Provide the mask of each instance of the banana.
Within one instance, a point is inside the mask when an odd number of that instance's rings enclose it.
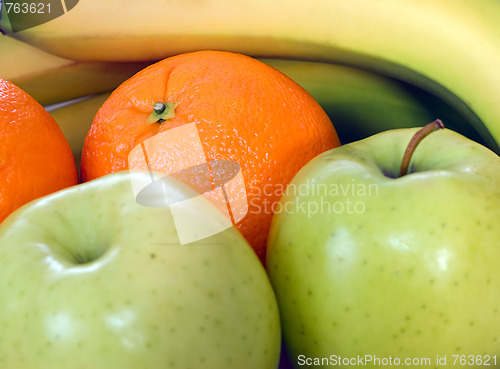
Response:
[[[18,86],[33,97],[40,103],[44,105],[107,91],[116,87],[122,82],[150,63],[144,62],[115,62],[111,63],[97,62],[79,62],[55,56],[25,43],[8,36],[0,35],[0,76]]]
[[[281,0],[215,0],[202,2],[153,0],[131,1],[81,0],[72,10],[57,18],[38,26],[13,33],[4,6],[0,26],[4,30],[23,40],[55,54],[72,59],[90,61],[123,61],[156,60],[179,53],[203,49],[217,49],[243,53],[251,56],[324,61],[350,65],[371,70],[401,79],[431,92],[450,104],[473,124],[490,147],[500,154],[500,103],[500,0],[315,0],[295,0],[288,2]]]
[[[407,83],[372,72],[342,65],[314,62],[305,62],[277,59],[259,59],[286,74],[310,93],[330,117],[343,144],[361,139],[382,131],[397,128],[405,128],[422,126],[438,118],[442,120],[447,127],[485,145],[484,141],[479,134],[469,122],[446,103],[433,95]]]
[[[90,128],[95,115],[100,107],[110,95],[110,91],[104,93],[71,100],[62,104],[46,107],[46,109],[53,117],[60,127],[70,146],[78,168],[80,168],[81,154],[85,138]]]
[[[312,95],[330,117],[343,144],[361,139],[382,131],[394,128],[421,126],[439,117],[450,128],[480,142],[481,138],[465,120],[446,104],[433,96],[408,84],[370,72],[350,67],[332,64],[286,60],[260,59],[265,63],[277,69],[294,80]],[[46,107],[59,125],[69,143],[78,166],[79,167],[84,141],[96,112],[112,92],[101,94],[73,100],[66,103]]]

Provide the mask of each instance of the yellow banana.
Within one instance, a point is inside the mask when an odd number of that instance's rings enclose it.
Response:
[[[472,125],[463,117],[447,104],[430,93],[401,81],[386,77],[376,73],[347,66],[326,63],[310,62],[276,59],[260,59],[264,62],[279,70],[294,80],[309,92],[323,108],[330,117],[343,144],[364,138],[376,133],[390,129],[422,126],[438,118],[442,120],[447,127],[483,144],[486,144]]]
[[[500,153],[500,103],[500,1],[496,0],[295,0],[287,2],[282,0],[215,0],[202,2],[151,0],[135,1],[81,0],[73,9],[60,17],[35,27],[13,33],[4,7],[0,27],[17,37],[60,56],[79,60],[96,61],[155,60],[183,52],[204,49],[219,49],[244,53],[252,56],[306,59],[342,63],[369,69],[402,79],[432,92],[451,104],[472,123],[491,147]]]
[[[0,77],[17,85],[43,105],[54,103],[110,90],[116,87],[122,82],[147,65],[147,62],[115,62],[111,63],[97,62],[79,62],[55,56],[11,37],[0,35]]]
[[[94,117],[100,107],[112,92],[106,92],[101,94],[89,96],[71,101],[59,107],[52,106],[46,108],[59,125],[71,148],[78,168],[80,167],[81,155],[85,138],[91,126]]]
[[[262,61],[274,67],[293,79],[310,93],[320,104],[331,118],[342,142],[345,143],[364,138],[378,132],[392,128],[421,126],[437,118],[443,120],[447,126],[473,139],[480,141],[480,137],[467,122],[445,103],[423,91],[402,82],[373,73],[349,67],[333,64],[284,60],[262,59]],[[58,107],[50,106],[46,108],[59,124],[69,143],[78,166],[85,138],[97,111],[111,93],[107,92],[82,99],[77,99]]]

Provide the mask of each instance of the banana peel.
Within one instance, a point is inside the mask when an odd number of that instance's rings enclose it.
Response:
[[[115,88],[121,83],[152,62],[80,62],[59,57],[8,36],[0,34],[0,77],[13,83],[25,91],[41,104],[46,105],[86,96],[92,94],[104,93]]]

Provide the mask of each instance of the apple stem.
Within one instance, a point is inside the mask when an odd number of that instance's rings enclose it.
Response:
[[[428,124],[415,133],[415,134],[410,141],[407,147],[402,160],[399,177],[401,177],[407,174],[410,161],[415,150],[419,143],[427,136],[431,133],[439,129],[445,128],[444,125],[440,119],[436,119],[436,120]]]

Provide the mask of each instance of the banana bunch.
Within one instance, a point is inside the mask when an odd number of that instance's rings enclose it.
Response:
[[[179,53],[202,49],[216,49],[238,52],[257,57],[294,59],[343,64],[393,77],[428,91],[450,105],[473,126],[490,148],[500,154],[500,103],[500,2],[496,0],[348,0],[295,0],[291,3],[277,0],[234,1],[216,0],[207,2],[146,0],[131,1],[82,0],[62,16],[31,28],[21,22],[29,17],[17,17],[16,25],[9,22],[12,15],[3,7],[0,27],[4,32],[39,48],[64,58],[86,62],[144,62],[161,59]]]

